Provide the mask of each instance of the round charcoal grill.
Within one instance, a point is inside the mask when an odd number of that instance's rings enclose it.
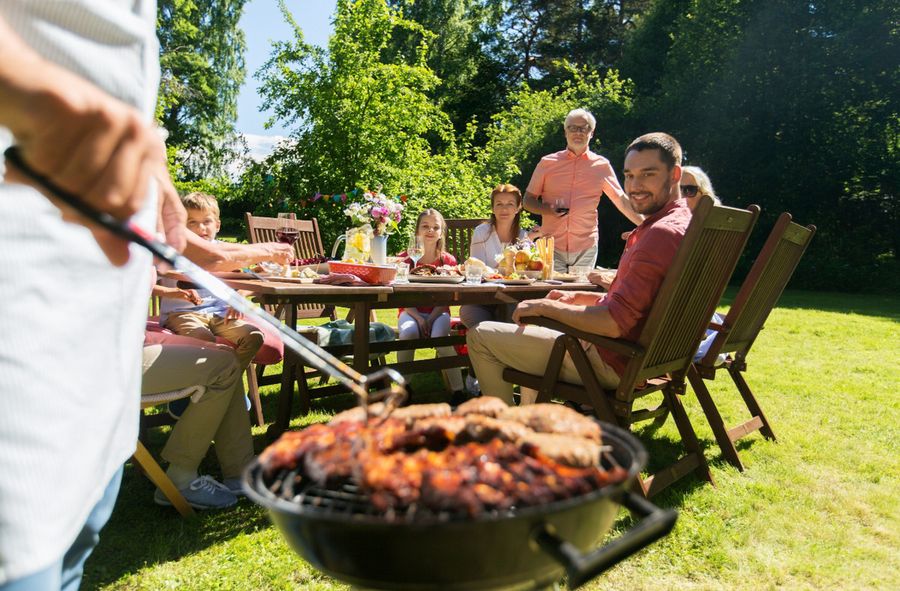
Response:
[[[312,487],[296,489],[290,501],[271,493],[258,463],[252,463],[244,473],[244,487],[250,499],[267,508],[272,519],[294,550],[313,566],[336,579],[365,589],[418,590],[538,589],[551,585],[567,573],[569,586],[572,590],[671,531],[677,513],[658,508],[626,488],[646,463],[646,453],[641,444],[630,434],[612,425],[602,424],[604,444],[612,449],[601,459],[606,468],[616,464],[628,469],[628,479],[579,496],[541,506],[528,507],[474,517],[416,512],[401,514],[381,514],[353,485],[334,490]],[[609,531],[621,504],[643,519],[617,539],[601,547],[596,548]]]

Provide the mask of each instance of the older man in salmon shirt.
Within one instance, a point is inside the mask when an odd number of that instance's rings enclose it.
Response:
[[[524,209],[542,216],[541,235],[555,237],[554,270],[563,274],[571,267],[595,267],[598,253],[598,206],[603,194],[607,195],[621,213],[637,225],[644,219],[630,207],[628,198],[623,191],[608,160],[590,151],[589,146],[596,124],[594,116],[583,108],[569,111],[564,123],[566,149],[543,157],[536,167],[524,196]]]

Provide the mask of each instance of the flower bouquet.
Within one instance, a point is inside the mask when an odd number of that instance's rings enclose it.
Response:
[[[361,225],[370,225],[375,236],[388,235],[397,231],[404,205],[399,200],[391,198],[380,192],[365,191],[362,202],[353,202],[345,209],[345,213],[355,222]]]

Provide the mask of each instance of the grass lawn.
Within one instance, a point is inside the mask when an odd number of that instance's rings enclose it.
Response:
[[[722,460],[711,432],[690,389],[684,400],[718,484],[715,488],[688,477],[654,499],[655,504],[679,509],[680,519],[671,535],[587,584],[583,589],[897,589],[900,584],[900,445],[897,438],[900,421],[900,301],[897,297],[786,292],[750,356],[747,378],[772,423],[779,442],[767,442],[757,433],[737,445],[747,471],[740,473]],[[182,520],[175,511],[153,505],[151,483],[128,464],[116,510],[86,568],[83,589],[149,590],[166,589],[344,589],[348,588],[315,571],[291,551],[260,508],[245,500],[227,511],[201,513],[198,519]],[[739,396],[724,374],[709,387],[729,425],[744,416]],[[348,396],[317,401],[312,415],[293,420],[294,428],[322,420],[352,402]],[[438,375],[415,376],[413,386],[423,398],[447,399]],[[671,421],[651,438],[642,438],[652,455],[666,453],[666,443],[675,431]],[[277,386],[264,389],[267,417],[274,417]],[[631,518],[622,510],[615,529],[628,529]],[[155,434],[150,450],[157,455],[166,434]],[[264,446],[262,429],[254,430],[258,450]],[[379,319],[393,324],[395,317],[389,310]],[[216,475],[215,462],[210,459],[204,469]]]

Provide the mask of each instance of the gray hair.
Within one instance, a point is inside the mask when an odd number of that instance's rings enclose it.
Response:
[[[569,120],[576,117],[582,117],[587,120],[590,127],[593,131],[596,127],[596,120],[594,116],[588,111],[582,108],[578,108],[570,111],[567,115],[564,121],[564,129],[568,124]]]
[[[716,205],[720,205],[721,201],[717,196],[714,190],[709,176],[700,168],[696,166],[683,166],[682,172],[691,174],[696,180],[699,186],[698,197],[705,195],[711,197]]]

